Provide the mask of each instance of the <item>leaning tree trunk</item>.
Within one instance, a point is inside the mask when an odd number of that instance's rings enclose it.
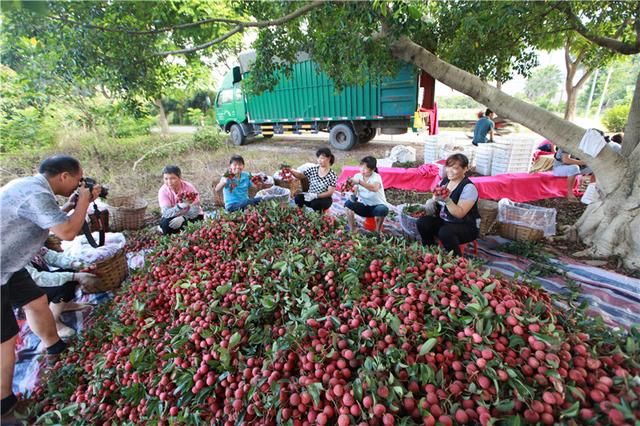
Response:
[[[621,256],[625,266],[635,269],[640,269],[640,73],[637,78],[634,94],[627,123],[623,148],[623,156],[629,158],[629,168],[624,173],[629,177],[630,187],[628,191],[619,190],[608,194],[603,194],[604,198],[589,205],[582,216],[576,224],[577,232],[584,242],[589,245],[588,254],[605,257],[612,254]]]
[[[602,202],[589,207],[577,225],[580,237],[591,245],[592,254],[598,256],[620,255],[626,266],[635,269],[640,268],[640,151],[637,147],[640,132],[635,133],[629,143],[636,147],[628,158],[618,155],[608,146],[603,149],[597,157],[593,158],[578,150],[579,143],[585,132],[584,129],[543,109],[512,97],[488,85],[475,76],[441,60],[430,52],[405,36],[392,42],[391,51],[394,56],[406,62],[414,64],[448,86],[471,97],[501,115],[520,123],[547,138],[567,151],[584,159],[598,177],[598,184],[604,198]],[[636,128],[640,127],[633,115],[640,116],[640,81],[639,79],[630,114],[630,123]],[[604,226],[601,222],[608,217],[612,218]],[[592,219],[590,213],[597,213],[599,220],[594,214]]]

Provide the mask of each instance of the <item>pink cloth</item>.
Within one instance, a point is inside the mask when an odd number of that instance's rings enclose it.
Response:
[[[563,197],[567,196],[567,182],[566,177],[553,176],[552,172],[544,172],[540,173],[515,173],[492,176],[472,177],[470,178],[478,190],[480,199],[498,200],[502,198],[508,198],[516,202],[526,202],[550,198]],[[379,173],[382,178],[385,190],[391,188],[424,192],[429,191],[436,187],[440,180],[439,176],[424,177],[419,169],[387,168],[379,168]],[[359,171],[359,167],[344,167],[338,179],[338,185],[354,175]]]
[[[422,174],[422,176],[427,177],[438,176],[439,174],[439,168],[434,164],[424,164],[417,168],[418,172]]]
[[[185,192],[194,192],[198,194],[193,204],[198,206],[200,214],[203,214],[203,210],[200,206],[200,197],[198,192],[194,185],[184,180],[181,180],[181,186],[179,191],[175,193],[165,184],[163,184],[158,193],[158,198],[159,204],[161,208],[170,208],[175,206],[178,202],[178,196]]]
[[[386,190],[391,188],[418,191],[427,191],[435,186],[440,180],[439,175],[431,176],[425,176],[415,168],[403,169],[405,168],[393,168],[377,167],[382,178],[383,186]],[[349,178],[353,176],[361,170],[356,166],[348,166],[343,168],[336,185],[339,186]]]

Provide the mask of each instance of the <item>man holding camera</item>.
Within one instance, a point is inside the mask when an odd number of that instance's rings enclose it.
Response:
[[[16,339],[19,329],[13,310],[14,306],[23,308],[30,327],[46,346],[48,355],[55,356],[65,350],[66,345],[57,334],[54,318],[48,306],[46,294],[39,288],[24,268],[42,247],[50,231],[63,240],[72,240],[82,228],[89,205],[101,192],[100,185],[94,185],[91,191],[82,184],[83,172],[79,162],[72,157],[59,155],[44,160],[40,165],[38,175],[14,180],[0,189],[0,235],[2,242],[0,250],[1,300],[1,373],[1,405],[2,423],[10,422],[22,414],[16,397],[12,392]],[[77,190],[78,194],[74,212],[69,216],[59,208],[55,195],[70,197]]]

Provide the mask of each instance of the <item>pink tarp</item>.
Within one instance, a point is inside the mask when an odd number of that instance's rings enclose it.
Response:
[[[508,198],[516,202],[525,202],[558,197],[565,197],[567,192],[567,177],[555,177],[550,171],[540,173],[515,173],[492,176],[472,177],[471,179],[477,187],[481,199],[498,200],[502,198]],[[433,176],[425,175],[415,168],[379,168],[385,190],[390,188],[425,192],[434,189],[440,180],[439,176]],[[348,166],[343,168],[338,180],[338,184],[359,172],[359,167]]]

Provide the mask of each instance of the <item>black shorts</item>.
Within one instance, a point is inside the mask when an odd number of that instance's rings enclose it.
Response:
[[[47,296],[48,302],[51,303],[69,302],[75,298],[75,293],[76,287],[78,283],[74,281],[69,281],[60,286],[52,287],[41,287],[41,288]]]
[[[19,328],[13,310],[14,307],[21,307],[37,299],[45,294],[37,285],[33,280],[28,272],[23,268],[13,274],[6,284],[1,286],[1,318],[2,322],[1,329],[1,343],[9,340],[18,334]]]

